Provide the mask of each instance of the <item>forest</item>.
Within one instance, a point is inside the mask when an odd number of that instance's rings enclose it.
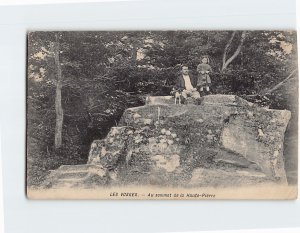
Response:
[[[42,183],[49,170],[58,168],[61,164],[79,164],[86,163],[91,142],[105,137],[112,126],[116,126],[126,108],[143,105],[147,96],[169,95],[183,64],[187,65],[191,71],[195,72],[202,56],[208,56],[213,71],[211,75],[212,83],[212,94],[234,94],[258,105],[276,109],[289,109],[292,113],[291,128],[297,129],[298,112],[297,39],[295,31],[50,31],[28,32],[27,72],[27,185],[34,187]],[[288,138],[297,142],[297,130],[293,130]]]

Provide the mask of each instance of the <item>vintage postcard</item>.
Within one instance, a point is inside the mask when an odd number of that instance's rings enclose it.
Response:
[[[296,31],[196,31],[37,31],[28,33],[27,70],[27,197],[33,199],[179,199],[297,199],[298,155],[298,91],[297,38]]]

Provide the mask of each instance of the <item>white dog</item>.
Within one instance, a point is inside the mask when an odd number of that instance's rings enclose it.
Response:
[[[175,103],[176,105],[178,101],[178,104],[181,104],[181,96],[182,96],[180,92],[176,91],[175,94]]]
[[[182,95],[180,91],[176,90],[173,88],[172,92],[171,90],[171,95],[174,95],[175,99],[175,104],[181,104],[181,101]]]

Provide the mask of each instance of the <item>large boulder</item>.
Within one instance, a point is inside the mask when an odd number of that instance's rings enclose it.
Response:
[[[203,98],[200,105],[189,104],[185,105],[175,105],[173,97],[148,97],[145,106],[130,108],[125,111],[117,127],[113,127],[105,139],[93,143],[89,160],[91,164],[101,165],[113,175],[113,182],[120,184],[143,184],[181,186],[211,186],[253,185],[260,183],[278,183],[287,184],[283,158],[283,147],[284,133],[290,118],[290,112],[285,110],[272,110],[258,107],[245,100],[233,95],[210,95]]]
[[[68,179],[74,178],[74,182],[69,182],[72,187],[79,186],[83,187],[115,185],[144,185],[192,187],[212,187],[243,186],[273,184],[287,184],[283,155],[284,134],[291,115],[288,110],[273,110],[259,107],[243,99],[233,95],[210,95],[204,97],[196,103],[192,100],[188,100],[186,105],[174,105],[174,98],[170,96],[148,97],[145,106],[130,108],[125,111],[117,127],[112,127],[106,138],[101,140],[95,140],[91,146],[88,163],[78,169],[74,166],[68,168],[62,167],[53,172],[47,183],[49,187],[60,187]]]

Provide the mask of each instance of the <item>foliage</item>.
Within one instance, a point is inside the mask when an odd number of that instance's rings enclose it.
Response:
[[[240,53],[231,63],[226,70],[221,71],[224,49],[233,32],[228,31],[147,31],[89,32],[33,32],[28,34],[28,59],[27,120],[28,166],[29,185],[37,185],[41,182],[49,169],[54,169],[63,164],[77,164],[86,162],[90,143],[95,139],[100,139],[105,137],[111,127],[117,124],[124,110],[129,107],[143,105],[146,95],[168,95],[183,64],[187,64],[190,70],[194,72],[202,56],[208,56],[213,70],[212,78],[213,86],[213,92],[218,93],[242,95],[255,95],[267,88],[274,86],[288,76],[290,72],[296,68],[296,33],[287,31],[248,31]],[[55,92],[56,78],[54,58],[52,49],[55,41],[55,35],[59,35],[61,68],[63,77],[62,102],[64,113],[63,138],[63,147],[58,150],[54,150],[55,106]],[[292,108],[283,95],[283,100],[278,101],[278,94],[271,98],[271,105],[277,108]],[[239,43],[239,36],[243,33],[238,31],[228,51],[229,56],[233,54]]]

